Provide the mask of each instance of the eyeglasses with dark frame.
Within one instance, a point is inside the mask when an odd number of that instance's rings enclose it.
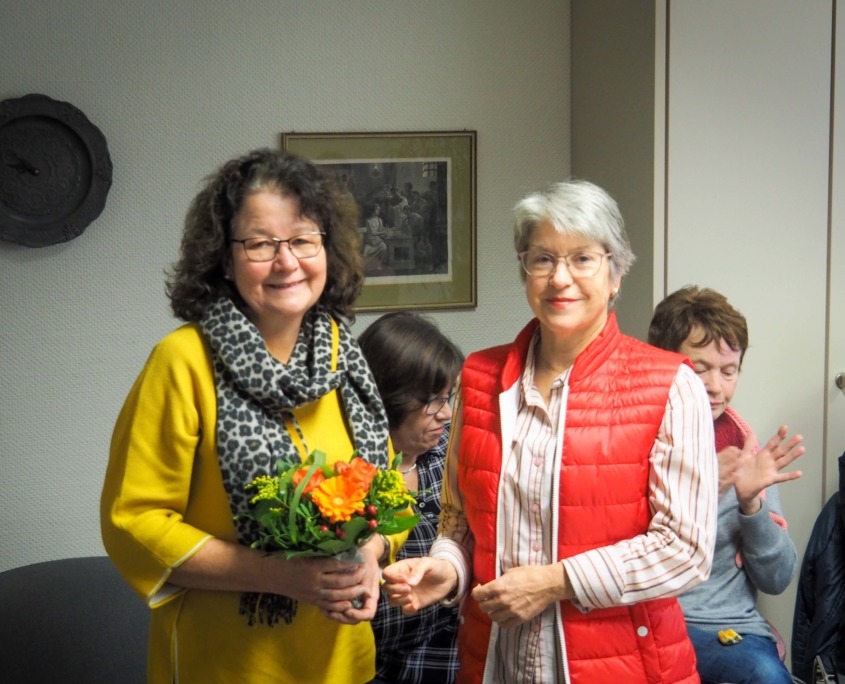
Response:
[[[247,259],[253,262],[264,262],[271,261],[277,257],[282,244],[287,244],[288,248],[292,255],[298,259],[309,259],[318,255],[324,243],[324,233],[320,232],[300,234],[288,239],[282,239],[275,237],[254,237],[243,239],[231,239],[230,242],[242,244]]]
[[[611,254],[592,251],[581,251],[559,256],[537,249],[530,249],[517,254],[525,272],[531,276],[542,277],[549,276],[556,270],[558,262],[563,261],[572,277],[590,278],[598,272],[604,258],[612,258]]]
[[[450,409],[453,405],[456,392],[453,390],[445,397],[440,396],[431,398],[423,407],[425,414],[431,416],[435,415],[442,410],[445,405],[449,403]]]

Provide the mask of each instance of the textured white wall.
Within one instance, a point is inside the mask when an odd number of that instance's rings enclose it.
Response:
[[[478,309],[431,314],[466,351],[511,339],[529,315],[519,283],[510,235],[510,208],[524,193],[566,176],[570,169],[569,46],[569,2],[558,0],[466,0],[246,1],[114,2],[110,0],[4,0],[0,5],[0,100],[37,91],[78,106],[107,135],[115,176],[105,211],[80,237],[64,245],[35,249],[0,242],[0,540],[0,570],[48,559],[101,553],[98,500],[112,426],[125,396],[155,341],[175,327],[163,291],[163,271],[175,260],[183,215],[202,178],[229,157],[259,146],[279,146],[281,131],[478,130]],[[361,315],[355,329],[361,331],[374,315]]]

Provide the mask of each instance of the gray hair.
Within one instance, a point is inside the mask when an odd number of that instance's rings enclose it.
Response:
[[[582,237],[600,244],[611,254],[609,265],[614,279],[620,279],[626,275],[635,259],[624,226],[623,220],[616,201],[604,190],[591,182],[580,180],[569,180],[554,184],[544,190],[530,194],[515,205],[514,244],[518,253],[527,250],[532,232],[539,223],[550,221],[560,235]],[[525,279],[526,273],[520,268],[521,276]]]

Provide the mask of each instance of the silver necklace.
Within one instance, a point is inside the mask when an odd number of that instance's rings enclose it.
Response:
[[[416,460],[408,469],[404,470],[398,469],[398,472],[400,472],[400,474],[407,474],[413,471],[417,468],[417,465]]]

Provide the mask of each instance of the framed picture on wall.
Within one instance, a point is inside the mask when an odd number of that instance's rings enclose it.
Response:
[[[411,309],[439,309],[472,308],[477,305],[476,284],[476,131],[454,131],[358,133],[282,133],[282,146],[284,150],[310,159],[333,175],[341,190],[358,207],[362,254],[366,276],[363,291],[356,304],[356,312],[366,312]]]

